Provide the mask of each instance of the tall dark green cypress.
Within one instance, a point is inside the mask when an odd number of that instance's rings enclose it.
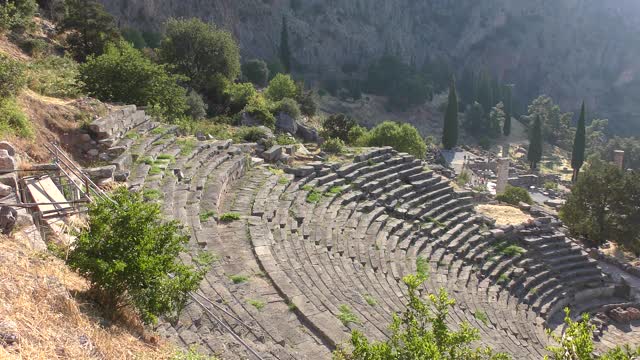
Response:
[[[283,66],[286,72],[289,73],[291,70],[291,54],[289,46],[288,35],[288,27],[286,17],[283,16],[282,25],[280,47],[280,59]]]
[[[458,138],[458,102],[455,84],[455,80],[452,76],[449,92],[448,103],[444,119],[442,144],[445,149],[450,150],[457,146]]]
[[[586,135],[585,124],[585,105],[583,100],[580,116],[577,127],[573,146],[572,157],[571,163],[573,171],[572,181],[574,182],[577,181],[580,170],[584,162],[585,154],[586,141],[585,139]]]
[[[538,115],[535,119],[532,127],[530,127],[529,140],[528,159],[530,163],[532,171],[537,168],[537,164],[541,161],[542,157],[543,148],[542,139],[542,128],[540,116]]]
[[[511,134],[511,127],[512,105],[512,91],[510,85],[506,85],[504,90],[505,98],[505,120],[503,126],[503,134],[506,138]]]

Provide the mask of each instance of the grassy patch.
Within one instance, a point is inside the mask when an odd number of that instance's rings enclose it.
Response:
[[[230,280],[235,284],[240,284],[246,282],[248,279],[248,277],[244,275],[235,274],[237,275],[233,275],[229,276]]]
[[[161,139],[156,141],[151,144],[152,146],[156,146],[165,144],[165,140],[164,140]]]
[[[155,189],[145,189],[143,192],[143,196],[145,200],[150,201],[154,201],[159,199],[162,197],[162,193],[159,190]]]
[[[495,253],[507,256],[512,257],[526,253],[526,249],[523,248],[519,246],[505,242],[501,242],[494,246],[494,251]]]
[[[27,138],[32,138],[34,134],[31,123],[18,104],[12,97],[7,99],[0,99],[0,134],[13,134],[20,137]]]
[[[265,307],[266,303],[264,301],[252,299],[250,299],[246,302],[253,306],[258,310],[260,311],[261,310]]]
[[[157,156],[157,160],[164,160],[173,161],[175,160],[174,156],[173,156],[169,154],[161,154]]]
[[[332,186],[327,192],[327,194],[333,195],[337,195],[341,193],[342,193],[342,187],[340,186]]]
[[[213,253],[206,251],[202,251],[197,254],[197,256],[193,258],[193,260],[198,266],[202,267],[206,267],[219,260],[219,256]]]
[[[503,274],[500,275],[497,281],[498,283],[505,284],[509,282],[510,280],[509,276],[508,275],[503,273]]]
[[[150,131],[150,134],[154,135],[158,135],[162,134],[167,130],[162,126],[158,126]]]
[[[474,312],[474,317],[485,325],[487,325],[489,321],[489,320],[485,312],[480,310],[478,310]]]
[[[300,188],[304,191],[310,191],[314,189],[311,185],[305,185]]]
[[[282,175],[284,174],[284,170],[277,168],[273,167],[269,167],[268,170],[271,173],[275,175]]]
[[[445,224],[436,219],[432,217],[429,217],[424,221],[432,223],[438,227],[443,228],[445,227]]]
[[[309,193],[306,198],[306,201],[309,203],[316,203],[320,201],[322,194],[316,190],[314,189],[312,189]]]
[[[150,157],[148,156],[146,156],[142,158],[139,158],[136,162],[140,164],[143,163],[150,166],[154,164],[154,160]]]
[[[424,276],[428,276],[429,272],[429,261],[423,257],[419,256],[416,260],[416,266],[418,275]]]
[[[153,165],[149,171],[149,173],[148,174],[152,176],[161,174],[165,171],[162,168],[156,165]]]
[[[230,222],[235,221],[240,219],[240,214],[231,212],[227,213],[222,213],[224,214],[220,215],[219,220],[223,222]]]
[[[129,131],[131,132],[126,133],[125,138],[129,139],[134,140],[138,139],[140,136],[140,134],[134,131]]]
[[[461,187],[465,186],[465,185],[471,181],[471,175],[469,172],[465,171],[463,171],[457,176],[456,181],[457,185]]]
[[[352,311],[348,305],[344,304],[342,304],[339,308],[339,313],[337,317],[342,322],[344,326],[346,326],[350,323],[354,323],[357,324],[359,323],[359,319],[357,317]]]
[[[216,216],[216,212],[212,210],[208,210],[208,211],[199,214],[200,223],[201,222],[205,222],[209,219]]]
[[[191,138],[187,138],[185,139],[178,139],[176,142],[180,148],[180,155],[185,156],[193,152],[197,146],[198,143],[196,139]]]
[[[369,306],[373,306],[377,305],[377,302],[375,298],[368,294],[364,295],[364,297],[365,300]]]
[[[285,185],[289,183],[289,179],[283,176],[281,176],[278,180],[278,184]]]

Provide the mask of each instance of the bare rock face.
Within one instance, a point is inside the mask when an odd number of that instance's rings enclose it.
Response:
[[[283,16],[288,19],[290,44],[296,71],[307,73],[309,80],[328,76],[343,77],[342,65],[354,64],[362,75],[370,61],[389,51],[420,67],[426,60],[447,59],[459,73],[465,68],[487,69],[517,86],[516,92],[530,97],[545,93],[553,97],[567,110],[576,110],[584,96],[590,108],[596,108],[605,115],[615,112],[618,118],[639,119],[640,110],[640,82],[640,67],[637,60],[640,56],[640,45],[635,38],[640,29],[640,2],[635,0],[603,1],[498,0],[492,1],[463,0],[455,1],[440,0],[424,1],[389,0],[338,0],[329,2],[316,0],[246,0],[154,0],[100,0],[123,25],[130,25],[147,30],[159,31],[168,17],[198,17],[231,31],[239,41],[244,59],[259,58],[269,61],[278,59],[278,48]],[[640,132],[640,121],[626,122]],[[622,95],[632,97],[621,104],[619,100]]]
[[[16,223],[18,215],[16,210],[11,207],[7,206],[2,206],[0,209],[0,233],[5,235],[9,235],[13,229]]]
[[[608,315],[614,320],[623,323],[628,323],[636,320],[640,320],[640,310],[636,308],[632,307],[627,307],[626,309],[621,307],[617,307],[609,311]]]

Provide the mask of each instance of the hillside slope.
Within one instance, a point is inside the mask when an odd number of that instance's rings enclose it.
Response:
[[[340,74],[341,65],[352,63],[359,64],[361,69],[370,61],[388,51],[398,54],[407,61],[420,65],[427,59],[448,58],[460,72],[466,65],[478,69],[486,68],[497,74],[505,81],[517,84],[517,93],[530,98],[546,92],[568,110],[575,110],[583,98],[598,115],[611,117],[613,128],[640,133],[640,70],[640,43],[634,40],[640,28],[640,3],[633,0],[608,1],[584,0],[500,0],[479,2],[472,0],[449,1],[443,0],[420,1],[406,0],[335,0],[331,1],[305,0],[217,0],[206,2],[195,0],[161,0],[147,1],[101,0],[111,12],[117,16],[122,26],[132,25],[142,29],[160,30],[163,19],[170,17],[200,17],[231,30],[239,40],[245,58],[258,57],[269,60],[276,59],[283,15],[287,17],[294,60],[310,79],[315,75]]]

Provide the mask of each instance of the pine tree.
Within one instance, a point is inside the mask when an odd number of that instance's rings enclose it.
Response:
[[[287,74],[291,71],[291,54],[289,46],[288,35],[288,27],[286,18],[283,16],[281,35],[280,50],[280,59],[283,66]]]
[[[451,81],[448,100],[448,104],[444,118],[443,135],[442,141],[444,149],[451,150],[456,146],[458,141],[458,103],[454,77]]]
[[[529,130],[529,140],[528,159],[531,165],[531,169],[535,170],[537,168],[537,164],[541,161],[543,149],[542,148],[542,126],[540,116],[536,116],[533,126]]]
[[[573,148],[571,164],[573,169],[573,173],[572,180],[574,182],[577,180],[580,169],[584,163],[585,153],[585,143],[586,145],[585,136],[586,133],[585,128],[585,106],[584,101],[582,104],[580,116],[577,127],[574,141]]]
[[[506,138],[511,134],[511,127],[512,105],[512,93],[511,86],[507,85],[504,90],[505,98],[505,118],[503,126],[503,134]]]

